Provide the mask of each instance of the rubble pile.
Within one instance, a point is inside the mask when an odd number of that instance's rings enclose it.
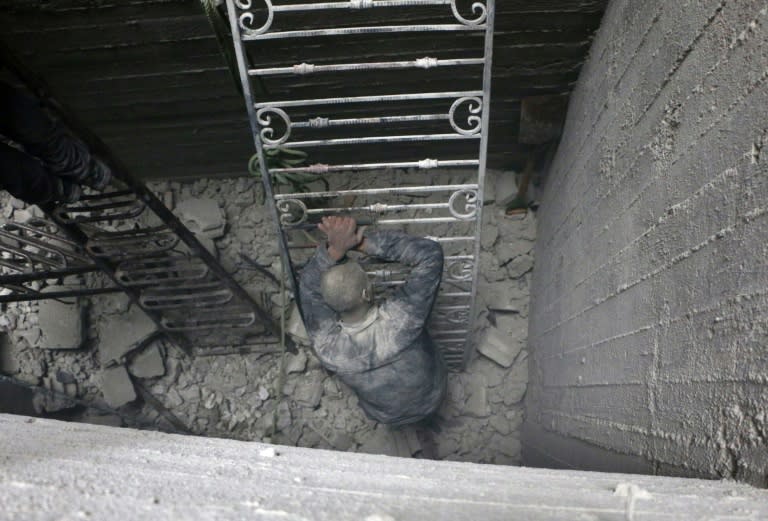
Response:
[[[278,347],[210,356],[190,356],[158,333],[154,324],[123,294],[7,305],[0,317],[0,340],[4,331],[8,340],[0,343],[0,370],[28,383],[54,390],[54,394],[42,394],[37,407],[47,413],[76,405],[65,397],[104,404],[116,412],[107,416],[81,407],[73,409],[73,417],[83,421],[186,431],[201,435],[265,441],[317,448],[453,460],[507,464],[519,464],[520,435],[527,378],[527,328],[529,285],[533,264],[534,216],[505,217],[502,208],[490,204],[485,211],[475,337],[477,350],[464,373],[449,375],[448,396],[434,431],[417,428],[390,429],[366,418],[351,391],[324,370],[305,343],[296,354],[281,354]],[[279,287],[280,266],[273,223],[262,203],[263,195],[256,179],[244,178],[153,183],[149,185],[251,294],[266,290],[274,316],[281,315]],[[4,217],[15,220],[17,212],[40,212],[0,197]],[[387,172],[381,176],[405,176],[407,172]],[[264,269],[273,275],[265,288]],[[495,189],[491,186],[485,200],[493,200]],[[380,179],[381,184],[392,186],[392,179]],[[66,283],[95,284],[86,279]],[[301,330],[293,320],[290,331]]]

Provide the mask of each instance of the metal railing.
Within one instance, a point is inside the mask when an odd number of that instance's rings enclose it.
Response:
[[[445,271],[429,327],[450,368],[462,369],[471,351],[470,338],[477,285],[480,227],[488,140],[494,0],[364,0],[277,4],[271,0],[226,0],[242,86],[267,199],[275,219],[283,262],[291,268],[291,281],[296,288],[296,273],[319,240],[315,225],[324,215],[346,214],[377,227],[401,229],[441,242],[446,255]],[[310,157],[339,157],[339,149],[349,159],[269,169],[264,151],[290,148],[306,149]],[[283,191],[272,181],[275,174],[313,174],[339,188],[320,191]],[[402,283],[408,272],[403,266],[366,265],[377,289],[384,292]],[[462,55],[451,56],[449,51],[437,50],[428,39],[450,32],[455,39],[468,38]],[[339,44],[351,38],[358,45],[370,45],[369,60],[339,58]],[[415,35],[400,59],[387,59],[375,49],[386,40],[390,57],[401,33]],[[278,82],[280,95],[254,100],[254,80],[269,91],[270,81]],[[402,92],[402,78],[382,76],[408,73],[412,83],[423,79],[423,92]],[[409,174],[389,185],[381,186],[382,170],[408,169]],[[446,70],[477,83],[473,88],[457,90]],[[418,145],[420,157],[402,160],[403,147]],[[311,99],[290,99],[294,88],[319,94]],[[288,46],[289,63],[276,64],[281,44]],[[312,59],[295,59],[302,53],[304,42],[311,42]],[[271,52],[271,67],[256,66],[264,52]],[[407,19],[409,9],[418,9],[414,23],[395,23]],[[373,144],[382,159],[373,161],[368,158]],[[369,74],[381,75],[368,85]]]

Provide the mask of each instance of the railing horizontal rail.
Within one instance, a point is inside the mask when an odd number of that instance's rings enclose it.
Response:
[[[338,138],[322,140],[290,141],[277,145],[264,145],[265,149],[284,148],[294,148],[324,146],[352,145],[357,144],[385,143],[406,142],[435,141],[470,140],[478,140],[482,137],[480,133],[471,135],[453,134],[435,134],[413,135],[387,136],[379,136],[359,138]]]
[[[443,191],[476,190],[479,186],[476,184],[457,184],[453,185],[418,186],[408,187],[382,188],[345,190],[321,192],[309,192],[286,194],[275,194],[274,200],[299,199],[330,198],[348,195],[380,195],[384,194],[399,195],[406,195],[418,193],[426,193]]]
[[[259,34],[252,34],[244,33],[242,37],[244,41],[268,40],[292,38],[308,38],[324,36],[339,36],[369,34],[420,32],[480,31],[484,31],[486,27],[484,24],[474,25],[452,24],[435,24],[431,25],[405,25],[383,26],[345,27],[339,28],[270,32]]]
[[[429,57],[410,60],[332,64],[321,64],[303,63],[290,66],[253,69],[249,69],[248,74],[252,76],[263,76],[286,75],[305,75],[317,73],[374,70],[390,70],[414,68],[427,69],[438,67],[448,67],[481,65],[485,63],[483,58],[468,58],[440,59]]]
[[[364,163],[333,165],[321,164],[315,164],[305,167],[281,168],[274,168],[270,169],[270,173],[313,173],[322,174],[332,172],[355,170],[371,170],[392,169],[413,168],[426,169],[452,167],[466,167],[479,166],[479,160],[474,159],[464,160],[443,160],[425,159],[418,161],[394,162],[385,163]],[[475,240],[472,236],[467,240]]]
[[[385,95],[369,96],[340,97],[297,100],[275,101],[268,102],[256,103],[253,106],[257,109],[272,107],[286,108],[293,107],[355,103],[371,103],[399,101],[428,100],[467,97],[482,97],[484,92],[477,90],[470,91],[460,91]]]

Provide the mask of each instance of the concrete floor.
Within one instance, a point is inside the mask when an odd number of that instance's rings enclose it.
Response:
[[[157,521],[188,519],[341,520],[390,521],[411,519],[556,520],[700,520],[704,519],[755,520],[768,518],[768,492],[737,483],[537,469],[407,459],[176,435],[28,418],[0,414],[0,501],[3,519],[45,520],[52,519],[152,519]]]

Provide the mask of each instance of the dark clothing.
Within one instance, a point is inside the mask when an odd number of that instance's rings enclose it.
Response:
[[[14,196],[31,204],[49,202],[61,194],[61,179],[75,181],[85,176],[89,169],[90,155],[84,144],[69,134],[61,125],[46,114],[39,101],[29,96],[8,84],[0,82],[0,135],[23,146],[23,151],[4,142],[0,142],[0,188],[5,189]]]
[[[432,308],[441,279],[443,267],[442,247],[434,241],[410,236],[400,232],[372,232],[366,236],[367,254],[389,261],[396,261],[411,267],[411,272],[404,285],[400,286],[391,297],[374,307],[362,323],[351,326],[340,323],[336,312],[325,303],[320,290],[321,275],[335,264],[324,246],[320,246],[301,274],[300,287],[301,303],[307,330],[313,342],[315,351],[322,364],[356,392],[361,406],[370,418],[379,422],[397,426],[416,422],[433,414],[441,404],[445,394],[446,370],[442,357],[435,347],[425,329],[425,324]]]

